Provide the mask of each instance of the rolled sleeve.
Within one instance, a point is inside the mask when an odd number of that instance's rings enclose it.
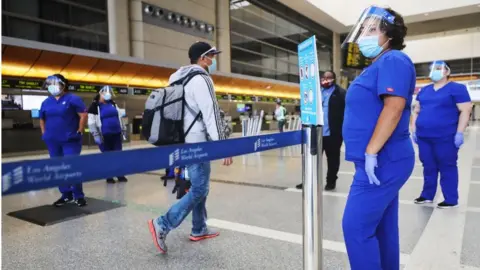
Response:
[[[451,93],[456,104],[468,102],[471,102],[471,98],[465,85],[461,84],[458,84]]]
[[[379,68],[377,86],[377,92],[378,96],[389,95],[394,96],[398,96],[408,99],[411,94],[412,88],[412,82],[415,78],[414,69],[413,64],[412,64],[396,55],[387,55],[378,68]]]
[[[80,97],[76,96],[72,96],[72,97],[70,101],[71,105],[74,107],[76,112],[79,113],[85,113],[87,112],[86,107],[84,103]]]

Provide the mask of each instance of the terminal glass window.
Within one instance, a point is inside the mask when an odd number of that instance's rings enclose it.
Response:
[[[109,52],[108,35],[107,5],[106,0],[4,0],[2,4],[2,35],[11,37],[31,40],[84,49],[105,52]]]
[[[316,31],[315,27],[309,27],[301,26],[275,14],[271,11],[256,5],[256,1],[230,0],[230,27],[231,49],[231,60],[232,72],[248,75],[298,83],[299,79],[297,46],[312,35],[316,35],[319,65],[320,71],[325,71],[331,69],[332,61],[332,32],[325,33]],[[286,18],[290,14],[284,14]]]

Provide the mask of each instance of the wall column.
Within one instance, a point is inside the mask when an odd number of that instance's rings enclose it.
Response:
[[[218,56],[218,65],[219,71],[229,73],[231,72],[231,65],[230,32],[230,2],[226,0],[216,0],[216,40],[217,48],[223,52]]]
[[[340,34],[336,33],[333,33],[333,46],[332,50],[333,70],[339,77],[341,74],[341,65],[342,60],[341,51]]]
[[[111,54],[115,54],[123,56],[130,56],[130,49],[129,16],[129,5],[128,0],[108,0],[107,4],[108,16],[109,47],[109,51]]]

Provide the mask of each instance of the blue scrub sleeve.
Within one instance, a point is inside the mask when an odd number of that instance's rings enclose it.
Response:
[[[418,92],[416,96],[416,100],[419,101],[420,99],[419,98],[422,92],[423,91],[424,91],[426,87],[422,87]]]
[[[75,109],[77,113],[85,113],[87,112],[86,107],[84,103],[80,97],[76,96],[72,96],[71,101],[70,99],[71,104]]]
[[[468,102],[471,102],[471,99],[467,89],[465,85],[461,84],[459,84],[451,91],[451,95],[453,96],[454,101],[456,104]]]
[[[414,68],[411,63],[409,63],[399,57],[395,55],[386,55],[382,62],[378,64],[380,64],[378,68],[377,95],[380,96],[384,95],[399,96],[404,98],[408,100],[409,96],[412,86],[412,81],[414,78]]]
[[[45,101],[47,100],[43,101],[40,108],[39,115],[40,119],[45,120],[46,116],[45,106],[46,108]]]

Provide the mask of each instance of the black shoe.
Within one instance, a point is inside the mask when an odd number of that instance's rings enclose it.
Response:
[[[423,197],[420,197],[414,200],[415,205],[416,204],[420,204],[431,203],[434,201],[430,200],[429,200]]]
[[[296,189],[303,189],[303,182],[302,184],[298,184],[296,187]]]
[[[437,207],[441,209],[454,208],[458,207],[458,204],[451,204],[444,202],[442,202],[438,204]]]
[[[113,178],[109,178],[105,181],[110,184],[115,184],[116,183],[114,179]]]
[[[336,186],[335,184],[326,184],[325,189],[325,191],[330,191],[335,190]]]
[[[73,201],[73,197],[71,196],[67,196],[65,197],[63,196],[52,204],[56,207],[60,207],[68,203]]]
[[[87,203],[85,199],[86,198],[81,198],[77,199],[75,203],[78,205],[76,206],[82,207],[87,205]]]
[[[122,176],[123,177],[117,177],[118,181],[121,182],[128,182],[128,179],[126,177]]]

